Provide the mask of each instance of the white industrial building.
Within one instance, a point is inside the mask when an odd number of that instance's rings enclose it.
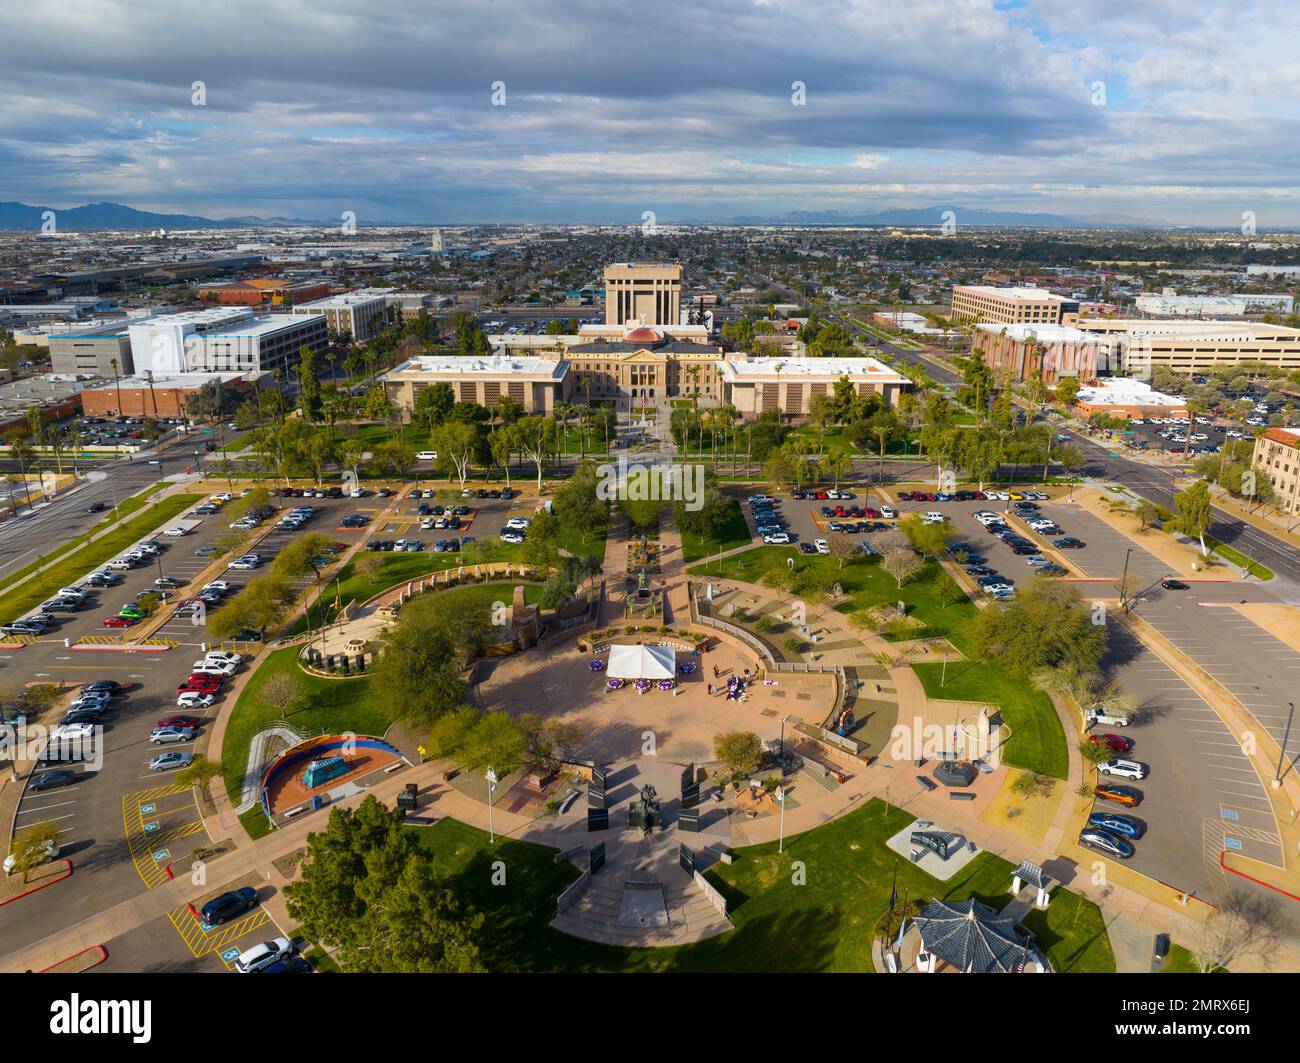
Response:
[[[1135,301],[1135,308],[1139,313],[1157,316],[1228,316],[1271,311],[1286,313],[1292,312],[1294,299],[1291,295],[1269,294],[1236,294],[1220,296],[1182,296],[1166,293],[1161,295],[1149,294],[1139,295]]]
[[[328,330],[324,315],[258,315],[249,307],[221,307],[199,311],[161,315],[128,327],[133,367],[136,373],[234,372],[239,373],[281,371],[286,374],[297,362],[303,345],[322,352],[328,347]]]

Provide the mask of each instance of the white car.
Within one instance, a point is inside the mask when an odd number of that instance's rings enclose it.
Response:
[[[515,530],[525,531],[530,527],[531,519],[520,517],[509,518],[504,527]]]
[[[928,511],[921,517],[921,522],[925,524],[941,524],[945,522],[947,518],[941,512],[935,511]]]
[[[252,560],[244,558],[239,558],[227,564],[228,569],[241,571],[256,570],[260,565],[260,561]]]
[[[1134,761],[1117,758],[1098,765],[1097,769],[1100,774],[1111,775],[1134,780],[1141,780],[1146,776],[1147,770],[1144,765]]]
[[[1099,724],[1106,726],[1122,727],[1129,726],[1130,720],[1128,716],[1117,711],[1104,709],[1093,706],[1086,711],[1086,720],[1088,728]]]
[[[198,674],[228,677],[234,675],[238,667],[231,663],[212,660],[205,658],[193,663],[191,674]]]
[[[887,518],[891,519],[896,516],[896,512],[891,505],[881,505],[879,511],[882,518]]]
[[[1031,529],[1038,530],[1055,527],[1055,522],[1049,519],[1040,517],[1027,520],[1026,523]]]
[[[525,540],[524,534],[520,531],[508,529],[503,529],[500,534],[500,539],[504,542],[513,545],[517,545],[522,544]]]
[[[94,736],[95,725],[88,722],[61,724],[55,727],[50,733],[50,739],[55,740],[85,738]]]
[[[1026,564],[1035,568],[1045,567],[1051,564],[1048,559],[1040,555],[1030,555],[1025,560]]]
[[[41,848],[41,858],[39,862],[43,863],[58,858],[60,851],[60,846],[52,839],[46,839]],[[3,868],[6,875],[13,873],[16,863],[16,854],[11,853],[4,861]]]
[[[785,532],[776,532],[763,535],[763,541],[768,544],[789,544],[791,541],[789,534]]]
[[[234,585],[224,580],[218,580],[209,583],[203,586],[202,590],[206,591],[210,590],[224,593],[230,591]]]
[[[829,546],[828,541],[824,538],[819,538],[814,540],[814,546],[819,554],[829,554]]]
[[[234,966],[237,973],[255,973],[291,955],[296,951],[291,941],[286,937],[279,937],[270,941],[262,942],[245,950],[235,959]]]
[[[985,510],[976,512],[973,515],[977,521],[986,526],[990,524],[1003,522],[1003,516],[994,512]]]
[[[774,500],[771,496],[764,494],[756,494],[747,498],[747,501],[752,504],[756,502],[769,502]]]
[[[1007,492],[995,491],[986,493],[986,498],[1001,501],[1010,501],[1010,496]]]
[[[425,461],[436,461],[438,456],[436,451],[427,450],[418,452],[416,456],[418,460]]]
[[[77,587],[65,587],[60,589],[55,597],[69,599],[74,599],[79,601],[84,600],[87,596],[85,591]]]
[[[151,744],[170,744],[193,741],[196,733],[193,728],[171,727],[156,727],[151,732],[149,740]]]
[[[355,498],[364,497],[366,493],[364,488],[358,487],[354,487],[349,492],[349,496]]]
[[[212,501],[220,505],[232,500],[234,496],[229,492],[224,492],[211,496],[211,501]]]
[[[181,708],[207,708],[214,704],[216,699],[214,695],[203,693],[199,691],[187,691],[178,695],[176,705]]]
[[[220,663],[226,663],[237,666],[243,663],[244,657],[242,654],[222,651],[209,651],[204,658],[205,661],[214,661]]]

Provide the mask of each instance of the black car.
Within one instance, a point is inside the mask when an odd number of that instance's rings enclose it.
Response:
[[[986,577],[996,574],[995,570],[985,565],[972,565],[965,569],[966,574],[976,577]]]
[[[117,695],[123,690],[122,686],[118,681],[110,680],[99,680],[83,685],[80,689],[81,693],[93,693],[106,692],[112,695]]]
[[[208,925],[219,925],[258,906],[259,902],[255,888],[250,887],[242,888],[224,893],[205,904],[200,911],[201,921]]]
[[[105,503],[101,502],[95,502],[87,507],[87,512],[92,514],[104,511],[107,507]]]
[[[1163,589],[1168,590],[1184,590],[1188,589],[1188,584],[1176,579],[1164,579],[1160,584]]]
[[[1053,541],[1053,547],[1060,549],[1079,549],[1085,546],[1084,542],[1074,537],[1067,536]]]
[[[79,773],[69,770],[56,770],[44,772],[29,783],[29,790],[36,791],[41,791],[74,784],[79,780]]]
[[[798,545],[800,552],[804,554],[815,554],[817,551],[813,543],[806,541],[801,541]]]

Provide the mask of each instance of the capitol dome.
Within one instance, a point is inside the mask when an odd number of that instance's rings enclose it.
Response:
[[[623,337],[623,342],[654,344],[662,341],[663,337],[662,333],[652,327],[641,325],[626,331]]]

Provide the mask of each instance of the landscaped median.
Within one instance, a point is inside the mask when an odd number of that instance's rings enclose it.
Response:
[[[180,493],[163,498],[136,516],[119,524],[108,533],[78,549],[73,549],[38,575],[22,583],[0,597],[0,618],[7,620],[21,615],[35,608],[61,588],[79,580],[198,502],[204,496],[188,493]]]

